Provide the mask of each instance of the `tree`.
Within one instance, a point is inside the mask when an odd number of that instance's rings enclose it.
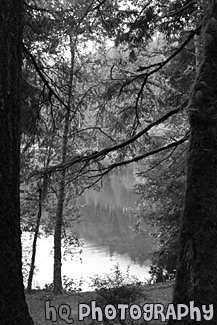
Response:
[[[30,293],[32,289],[32,284],[35,266],[36,251],[37,243],[37,238],[38,240],[40,226],[42,214],[42,206],[43,200],[45,193],[46,187],[45,180],[43,180],[42,185],[40,184],[38,184],[38,209],[36,223],[34,231],[34,237],[32,245],[32,252],[30,268],[27,285],[27,293]]]
[[[19,181],[20,139],[20,95],[21,77],[22,55],[22,23],[23,1],[3,0],[1,3],[0,28],[0,159],[0,216],[1,220],[0,235],[0,244],[1,248],[0,259],[0,322],[5,325],[14,324],[25,325],[34,323],[29,315],[27,306],[25,300],[22,271],[21,252],[20,210],[19,195]]]
[[[180,237],[180,250],[179,261],[174,294],[174,304],[181,303],[187,304],[192,300],[199,308],[203,305],[214,304],[214,318],[208,323],[216,325],[217,319],[217,243],[216,239],[217,235],[217,223],[216,219],[217,211],[217,169],[216,165],[217,157],[217,130],[216,113],[217,91],[217,1],[209,1],[208,11],[202,31],[203,43],[203,50],[202,63],[198,72],[194,85],[188,108],[190,123],[191,133],[189,149],[187,161],[187,183],[181,232]],[[195,320],[183,320],[180,324],[195,324]],[[169,324],[175,324],[180,322],[173,320]],[[201,324],[207,323],[203,318]]]
[[[54,269],[53,282],[54,286],[53,290],[53,294],[57,295],[63,293],[62,283],[61,268],[62,263],[61,250],[62,229],[63,219],[63,213],[65,197],[65,187],[66,170],[62,170],[60,174],[60,178],[58,194],[58,198],[56,215],[54,237]],[[67,146],[69,134],[70,120],[70,108],[73,108],[74,105],[73,100],[73,88],[74,70],[74,66],[75,62],[74,61],[75,55],[76,41],[73,41],[73,38],[70,34],[71,63],[68,83],[68,89],[67,108],[65,114],[64,123],[64,127],[62,141],[62,148],[61,159],[63,163],[66,161],[67,150]]]

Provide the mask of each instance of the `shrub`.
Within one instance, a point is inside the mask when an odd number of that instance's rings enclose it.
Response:
[[[93,278],[91,278],[92,282],[91,286],[95,288],[96,296],[96,302],[99,307],[104,311],[105,307],[111,304],[117,308],[118,304],[128,304],[129,306],[134,303],[139,303],[140,299],[145,299],[144,288],[135,276],[129,276],[129,266],[125,275],[124,276],[120,269],[119,264],[117,264],[114,268],[111,273],[105,274],[101,277],[97,275]],[[117,316],[117,320],[122,324],[130,324],[128,316],[125,321],[120,319],[120,312]],[[105,315],[103,315],[104,323],[109,324],[114,323],[106,319]],[[133,323],[132,319],[130,323]]]

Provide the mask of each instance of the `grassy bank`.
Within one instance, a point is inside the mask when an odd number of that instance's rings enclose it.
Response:
[[[62,296],[56,297],[52,297],[49,292],[40,290],[38,291],[34,291],[30,294],[26,295],[27,302],[29,307],[30,313],[36,325],[63,324],[68,324],[65,320],[61,319],[58,317],[55,323],[50,320],[45,320],[45,304],[47,300],[49,305],[50,306],[54,306],[58,309],[59,306],[64,304],[70,306],[71,312],[71,316],[74,320],[74,324],[77,325],[83,324],[87,325],[92,324],[90,325],[96,324],[92,320],[87,318],[83,321],[78,321],[78,305],[82,303],[88,304],[95,299],[97,305],[97,297],[95,292],[85,292],[69,294]],[[166,306],[169,302],[170,304],[172,300],[173,281],[150,285],[144,286],[144,292],[145,298],[137,303],[141,305],[148,303],[160,303]],[[139,321],[133,321],[129,324],[137,325],[145,322],[141,320]],[[164,324],[160,321],[152,321],[148,324]],[[101,321],[100,324],[104,324]]]

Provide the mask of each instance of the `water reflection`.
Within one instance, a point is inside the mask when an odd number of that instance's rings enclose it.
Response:
[[[98,248],[108,248],[111,257],[115,252],[121,255],[128,254],[131,260],[140,264],[142,264],[148,259],[150,259],[150,254],[152,251],[152,240],[148,234],[148,228],[147,231],[146,236],[136,234],[131,230],[135,220],[130,212],[130,210],[112,207],[112,211],[99,205],[86,205],[83,209],[83,213],[86,219],[75,228],[82,238],[84,238],[94,246]]]
[[[67,276],[69,279],[73,279],[76,284],[81,280],[83,281],[82,288],[83,291],[92,290],[90,286],[91,282],[90,278],[94,277],[96,274],[101,275],[106,273],[110,273],[110,271],[118,263],[123,274],[125,275],[127,270],[128,265],[130,265],[130,275],[136,275],[141,282],[148,278],[148,267],[151,261],[147,260],[142,266],[133,262],[127,254],[121,255],[115,252],[111,255],[108,247],[98,247],[94,244],[87,242],[84,238],[84,250],[81,256],[76,254],[72,259],[67,257],[67,260],[62,262],[62,274]],[[36,260],[37,272],[33,281],[33,287],[39,286],[42,288],[47,284],[52,283],[53,265],[52,247],[53,245],[53,237],[39,239],[38,243]]]
[[[75,280],[84,279],[83,290],[89,289],[88,284],[88,277],[98,274],[109,273],[111,268],[118,262],[122,271],[126,272],[127,266],[130,265],[130,274],[135,275],[142,281],[148,277],[148,267],[150,264],[150,255],[153,250],[153,244],[152,240],[148,234],[149,230],[148,228],[145,236],[138,235],[133,232],[131,228],[135,221],[131,208],[135,207],[136,198],[131,188],[137,181],[135,174],[135,165],[127,168],[120,168],[113,172],[102,184],[102,188],[98,191],[92,189],[85,192],[83,196],[78,201],[83,207],[81,211],[84,220],[76,226],[75,229],[84,242],[82,261],[78,256],[63,262],[63,266],[62,273]],[[53,237],[39,239],[36,261],[37,268],[40,270],[35,277],[35,284],[39,284],[42,288],[45,283],[52,283],[53,257],[49,255],[53,245]]]
[[[118,169],[114,171],[104,183],[100,191],[89,190],[83,196],[79,203],[83,204],[82,212],[85,220],[75,228],[81,236],[98,247],[108,247],[111,257],[115,252],[121,255],[128,254],[131,260],[142,265],[146,260],[150,259],[150,255],[153,250],[153,241],[149,234],[150,229],[147,227],[145,230],[145,235],[140,235],[136,234],[132,231],[132,227],[136,220],[132,212],[132,208],[135,207],[136,201],[136,197],[131,188],[137,183],[136,175],[136,165],[131,165],[133,166]]]

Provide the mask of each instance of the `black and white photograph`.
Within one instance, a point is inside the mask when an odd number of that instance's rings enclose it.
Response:
[[[0,0],[0,309],[0,325],[35,325],[68,324],[81,325],[196,325],[217,325],[217,0]]]

